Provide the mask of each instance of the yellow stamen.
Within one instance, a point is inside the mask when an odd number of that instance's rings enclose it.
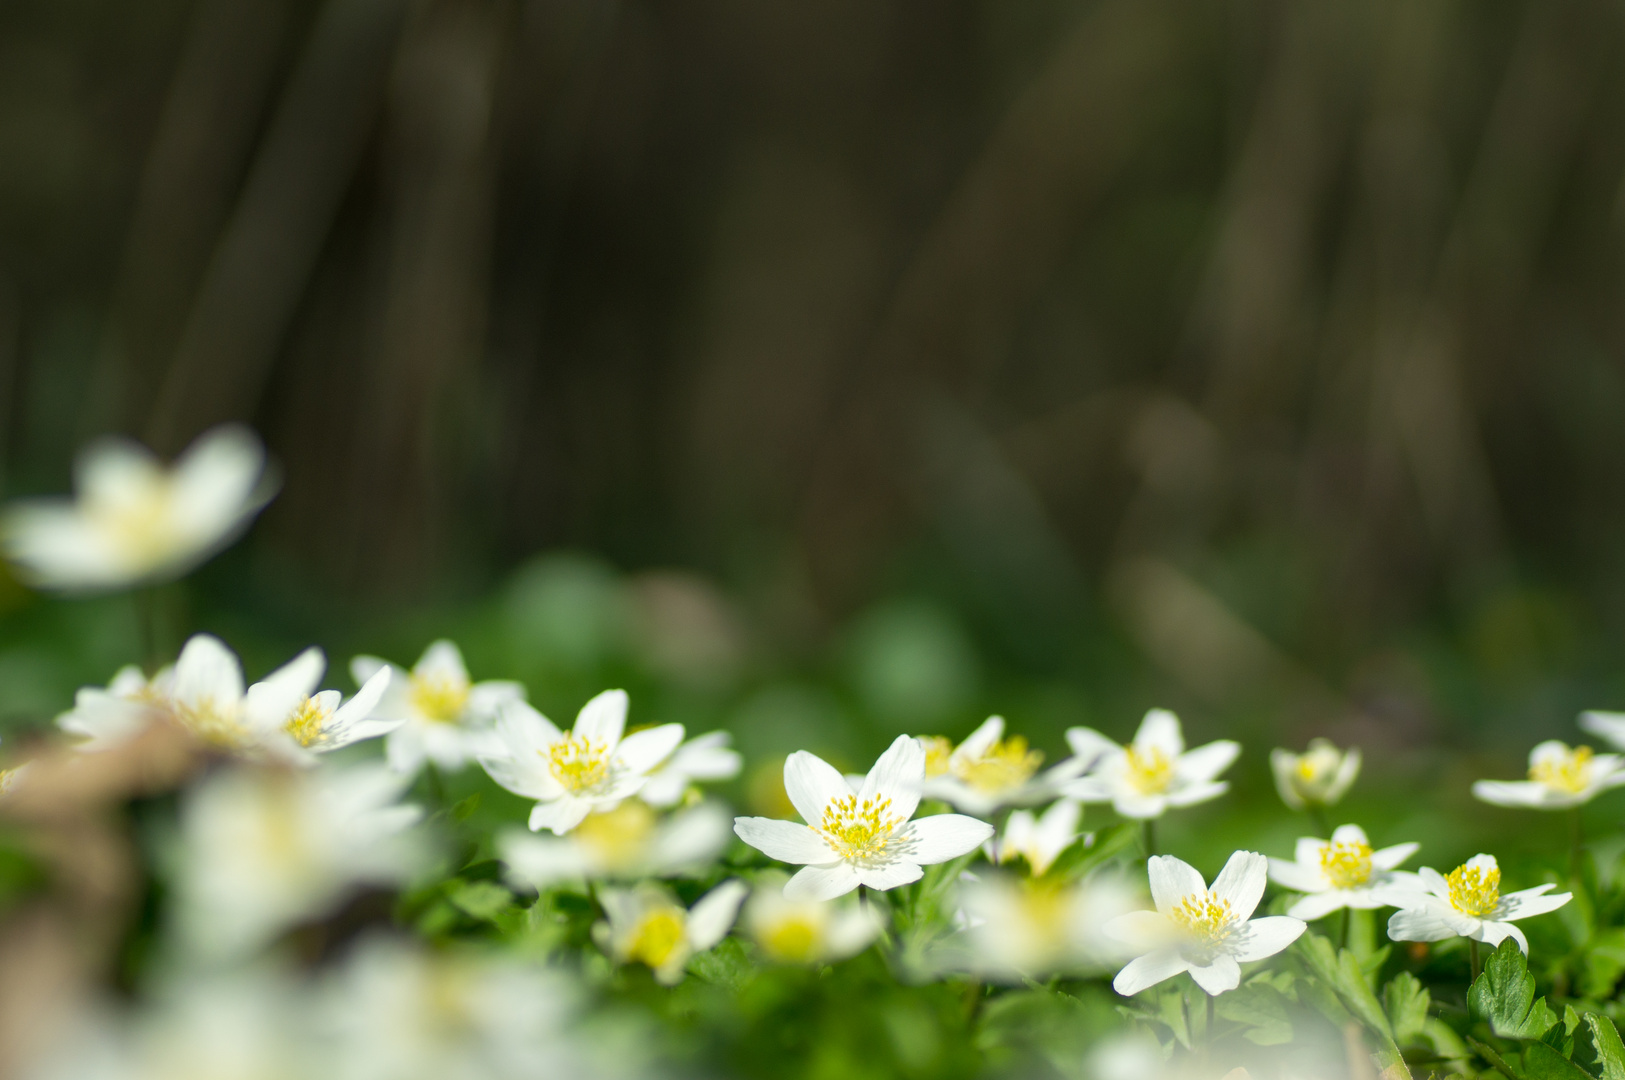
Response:
[[[1464,864],[1450,873],[1447,878],[1449,903],[1460,912],[1479,918],[1484,918],[1494,913],[1499,905],[1499,893],[1500,871],[1496,865],[1482,871],[1478,866]]]
[[[440,676],[422,676],[415,674],[410,677],[409,699],[413,710],[425,718],[438,723],[457,723],[461,718],[467,703],[470,688],[466,681]]]
[[[653,810],[640,800],[628,799],[611,810],[590,814],[577,827],[574,835],[580,843],[596,852],[609,869],[617,869],[633,863],[644,851],[657,820]]]
[[[842,858],[852,860],[873,859],[885,851],[894,829],[903,821],[890,813],[891,799],[871,796],[859,803],[855,795],[846,795],[833,800],[826,806],[822,822],[817,828]]]
[[[292,715],[284,725],[284,730],[302,746],[306,748],[329,741],[324,726],[332,714],[314,698],[307,698]]]
[[[1536,762],[1529,769],[1529,778],[1555,790],[1571,794],[1581,793],[1589,786],[1591,778],[1593,751],[1589,746],[1582,745],[1571,750],[1564,745],[1562,757],[1558,759],[1547,758]]]
[[[1212,945],[1222,941],[1229,936],[1237,920],[1229,900],[1218,897],[1206,890],[1186,896],[1174,909],[1168,917],[1201,943]]]
[[[567,791],[577,794],[600,787],[610,777],[610,757],[608,744],[572,734],[550,746],[547,752],[551,774]]]
[[[1173,780],[1173,764],[1161,749],[1153,746],[1143,751],[1131,744],[1126,748],[1127,770],[1127,781],[1141,795],[1159,794],[1167,790]]]
[[[948,771],[953,745],[948,738],[941,736],[918,736],[926,752],[926,777],[930,778],[942,775]]]
[[[624,950],[626,959],[640,961],[652,968],[658,969],[668,963],[685,939],[687,914],[683,909],[673,906],[659,907],[645,914],[634,929]]]
[[[248,731],[234,712],[220,709],[212,699],[206,699],[190,705],[176,704],[174,713],[184,727],[201,740],[217,747],[233,748],[245,743]]]
[[[982,791],[996,792],[1018,787],[1033,775],[1043,760],[1043,752],[1029,749],[1026,739],[1019,735],[995,743],[979,758],[960,762],[955,769],[956,775],[970,785]]]
[[[794,963],[809,963],[821,956],[822,922],[810,915],[797,914],[784,916],[758,935],[758,942],[766,953],[774,959]]]
[[[1363,841],[1344,842],[1333,841],[1321,850],[1320,859],[1321,870],[1331,885],[1338,889],[1348,889],[1365,885],[1371,877],[1373,849]]]

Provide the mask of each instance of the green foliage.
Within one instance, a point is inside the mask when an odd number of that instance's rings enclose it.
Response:
[[[1515,941],[1508,937],[1489,957],[1483,972],[1470,988],[1468,1001],[1474,1017],[1488,1023],[1492,1031],[1501,1038],[1540,1039],[1558,1023],[1558,1018],[1547,1005],[1545,999],[1535,997],[1535,980],[1528,970],[1526,958]]]

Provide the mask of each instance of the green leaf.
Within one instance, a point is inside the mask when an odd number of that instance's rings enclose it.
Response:
[[[1382,1049],[1397,1059],[1399,1055],[1392,1027],[1386,1013],[1374,994],[1356,957],[1349,950],[1337,951],[1325,937],[1311,933],[1299,938],[1299,953],[1315,977],[1334,991],[1343,1006],[1384,1042]]]
[[[1616,986],[1625,974],[1625,928],[1616,928],[1595,934],[1586,951],[1581,979],[1581,993],[1584,997],[1600,1000],[1612,997]]]
[[[1093,843],[1086,843],[1081,837],[1061,853],[1046,875],[1061,880],[1071,880],[1081,878],[1139,841],[1142,829],[1138,822],[1124,822],[1093,833]]]
[[[1257,1045],[1270,1046],[1288,1043],[1293,1039],[1293,1030],[1288,1011],[1288,1001],[1276,987],[1267,981],[1251,981],[1217,998],[1215,1011],[1219,1017],[1245,1027],[1243,1037]]]
[[[1510,1080],[1522,1080],[1520,1073],[1513,1070],[1495,1049],[1477,1039],[1468,1036],[1466,1042],[1497,1071]]]
[[[1532,1042],[1527,1045],[1523,1055],[1523,1074],[1526,1080],[1595,1080],[1591,1076],[1544,1042]]]
[[[457,908],[473,918],[489,921],[493,921],[513,904],[513,895],[508,889],[493,881],[464,882],[460,881],[453,884],[448,890],[448,899]]]
[[[1588,1030],[1597,1069],[1595,1070],[1602,1080],[1625,1080],[1625,1049],[1618,1031],[1610,1018],[1593,1013],[1586,1013],[1583,1018]]]
[[[1528,970],[1526,959],[1515,941],[1509,937],[1491,955],[1482,973],[1469,989],[1468,1002],[1473,1015],[1487,1022],[1495,1034],[1505,1038],[1538,1039],[1558,1023],[1558,1018],[1542,998],[1537,999],[1534,994],[1535,978]]]
[[[1383,997],[1385,1009],[1397,1043],[1402,1046],[1417,1045],[1423,1041],[1431,998],[1429,991],[1410,973],[1402,972],[1386,985]]]

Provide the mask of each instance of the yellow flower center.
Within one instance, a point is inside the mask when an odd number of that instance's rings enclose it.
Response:
[[[926,753],[926,777],[930,778],[942,775],[948,771],[953,745],[948,738],[941,736],[919,736]]]
[[[817,959],[821,952],[822,922],[810,915],[796,914],[784,916],[758,934],[758,942],[769,956],[778,960],[793,963],[808,963]]]
[[[1495,865],[1483,871],[1478,866],[1464,865],[1452,871],[1447,878],[1449,902],[1459,911],[1465,914],[1480,918],[1493,914],[1499,905],[1499,893],[1500,871]]]
[[[550,746],[548,752],[550,773],[568,792],[579,793],[597,788],[610,777],[610,755],[608,744],[572,734]]]
[[[1143,795],[1159,794],[1167,790],[1173,779],[1173,764],[1160,748],[1150,747],[1143,751],[1132,745],[1126,748],[1127,780],[1134,790]]]
[[[672,906],[658,908],[645,914],[634,929],[625,948],[625,958],[642,962],[651,968],[659,968],[667,964],[685,940],[687,914],[683,909]]]
[[[1369,881],[1372,871],[1372,848],[1364,841],[1342,842],[1335,841],[1327,844],[1321,851],[1320,858],[1321,870],[1330,884],[1336,889],[1348,889],[1364,885]]]
[[[1034,774],[1043,760],[1043,752],[1029,749],[1026,739],[1019,735],[994,743],[980,758],[961,762],[955,770],[958,777],[973,787],[986,792],[998,792],[1019,786]]]
[[[1235,913],[1229,900],[1219,898],[1206,890],[1185,897],[1170,913],[1171,920],[1182,928],[1200,943],[1211,945],[1219,943],[1229,936],[1236,921]]]
[[[613,809],[588,815],[577,827],[574,834],[580,843],[597,853],[608,868],[617,869],[632,863],[643,853],[656,822],[654,811],[638,799],[627,799]]]
[[[414,674],[410,678],[409,698],[413,710],[426,719],[440,723],[457,723],[463,714],[469,695],[469,686],[465,681],[439,676],[422,676]]]
[[[230,749],[241,745],[247,740],[247,730],[234,710],[223,710],[211,699],[205,699],[194,704],[188,705],[176,704],[175,714],[185,728],[198,738],[214,746]]]
[[[307,698],[284,724],[284,730],[304,748],[329,741],[323,727],[332,714],[313,698]]]
[[[1535,763],[1529,770],[1529,778],[1552,789],[1571,794],[1577,794],[1586,790],[1591,778],[1593,751],[1589,746],[1582,745],[1571,750],[1564,746],[1562,758],[1546,758]]]
[[[890,813],[891,799],[871,796],[861,802],[852,794],[833,799],[826,807],[822,822],[817,829],[843,859],[858,860],[875,858],[884,852],[894,830],[903,821]]]

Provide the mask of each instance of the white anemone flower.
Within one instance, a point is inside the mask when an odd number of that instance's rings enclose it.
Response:
[[[379,717],[403,721],[386,739],[386,756],[393,768],[405,773],[416,773],[427,760],[442,770],[457,771],[491,745],[491,726],[501,706],[526,697],[522,684],[498,679],[472,683],[459,648],[449,640],[438,640],[430,644],[410,673],[372,655],[356,656],[351,663],[352,678],[363,687],[382,669],[392,670],[389,684],[374,713]]]
[[[1033,877],[1044,876],[1059,856],[1079,837],[1078,827],[1082,816],[1082,806],[1076,800],[1060,799],[1038,817],[1025,810],[1013,811],[1007,819],[1003,836],[988,843],[988,854],[991,862],[1003,864],[1018,858],[1024,858]]]
[[[1213,799],[1228,790],[1228,783],[1215,779],[1240,755],[1239,743],[1220,739],[1187,752],[1178,717],[1168,710],[1152,709],[1146,714],[1131,744],[1122,747],[1093,729],[1078,727],[1067,730],[1066,737],[1078,760],[1094,762],[1086,775],[1066,785],[1063,792],[1083,802],[1110,802],[1120,816],[1137,819],[1160,818],[1170,807],[1185,807]]]
[[[1427,866],[1418,871],[1422,888],[1415,892],[1395,892],[1388,901],[1400,908],[1388,921],[1388,936],[1395,941],[1436,941],[1458,936],[1496,946],[1510,935],[1527,954],[1529,942],[1512,922],[1547,913],[1564,906],[1572,897],[1572,893],[1550,893],[1555,886],[1549,883],[1504,895],[1500,892],[1501,873],[1494,856],[1480,853],[1446,876]]]
[[[1482,801],[1501,806],[1552,810],[1572,808],[1591,801],[1596,795],[1625,783],[1625,759],[1617,754],[1596,754],[1587,746],[1570,747],[1558,740],[1547,740],[1535,746],[1529,754],[1528,779],[1523,781],[1479,780],[1472,785],[1473,795]]]
[[[884,891],[919,880],[922,866],[944,862],[974,850],[992,836],[992,826],[965,815],[945,814],[911,820],[920,800],[926,752],[914,737],[899,736],[857,786],[826,762],[805,750],[790,754],[784,765],[784,787],[789,800],[807,824],[760,817],[736,817],[735,832],[743,841],[777,860],[803,866],[786,885],[785,896],[791,899],[828,900],[863,886]]]
[[[1076,973],[1097,970],[1124,959],[1123,945],[1103,932],[1105,926],[1134,908],[1135,891],[1115,875],[1098,875],[1083,882],[1061,882],[1017,878],[994,872],[963,883],[958,890],[968,934],[969,968],[994,981],[1018,983],[1059,973]]]
[[[607,918],[593,927],[594,940],[619,963],[639,962],[652,969],[658,982],[669,986],[681,981],[690,956],[718,945],[732,926],[749,889],[742,881],[726,880],[697,901],[690,910],[683,908],[666,888],[645,882],[629,890],[608,889],[600,895]]]
[[[738,775],[742,767],[742,757],[730,747],[731,735],[724,731],[714,731],[696,737],[684,743],[650,773],[638,796],[651,806],[665,808],[673,806],[683,799],[695,782],[713,782],[731,779]]]
[[[1294,860],[1269,859],[1270,878],[1286,888],[1306,894],[1287,911],[1289,915],[1309,922],[1346,908],[1373,909],[1389,905],[1388,895],[1396,890],[1415,890],[1421,886],[1416,874],[1396,870],[1420,848],[1418,843],[1409,842],[1374,850],[1360,826],[1349,824],[1337,827],[1329,841],[1307,837],[1297,840]]]
[[[948,740],[938,737],[921,737],[927,756],[926,778],[922,790],[925,797],[940,799],[971,815],[985,817],[1005,806],[1033,804],[1054,796],[1061,784],[1082,774],[1087,763],[1072,758],[1039,775],[1043,752],[1031,749],[1023,736],[1004,737],[1005,719],[992,715],[956,747],[948,750]]]
[[[374,714],[393,676],[387,666],[375,672],[347,702],[338,690],[318,690],[326,665],[324,653],[314,645],[260,682],[249,687],[244,699],[244,710],[253,741],[267,748],[273,754],[300,764],[315,764],[316,755],[390,733],[404,722]]]
[[[510,701],[502,708],[493,741],[478,759],[493,780],[512,792],[537,801],[528,821],[532,832],[547,828],[560,836],[579,826],[592,812],[612,809],[624,800],[640,793],[650,772],[681,743],[685,728],[672,722],[623,736],[629,699],[623,690],[603,691],[582,707],[570,732],[562,732],[544,716],[524,702]]]
[[[1617,749],[1625,750],[1625,713],[1595,710],[1588,710],[1581,713],[1578,722],[1582,729],[1610,743]]]
[[[173,579],[189,571],[233,541],[276,492],[276,483],[267,476],[264,449],[257,437],[245,428],[229,425],[206,432],[167,469],[145,447],[125,439],[104,439],[83,449],[75,465],[75,498],[26,499],[13,504],[0,518],[0,547],[27,584],[61,592],[107,590]]]
[[[1296,810],[1328,807],[1339,802],[1357,777],[1363,762],[1359,748],[1340,749],[1326,738],[1312,739],[1303,755],[1281,748],[1272,749],[1270,760],[1273,776],[1280,797],[1289,808]]]
[[[499,833],[496,839],[498,856],[508,867],[507,878],[513,885],[543,890],[564,881],[631,880],[699,873],[724,850],[730,836],[730,815],[717,804],[705,803],[678,811],[662,820],[641,798],[633,797],[610,809],[591,813],[566,836],[537,835],[516,828]]]
[[[1260,960],[1284,950],[1304,932],[1306,923],[1290,916],[1251,917],[1263,895],[1267,879],[1268,860],[1260,853],[1235,851],[1209,889],[1198,870],[1172,856],[1152,856],[1147,867],[1155,911],[1139,911],[1120,916],[1106,925],[1103,932],[1142,954],[1125,966],[1112,982],[1115,990],[1126,997],[1186,971],[1207,994],[1215,996],[1238,987],[1241,963]]]
[[[860,903],[849,897],[833,901],[787,899],[783,892],[789,876],[774,870],[761,875],[745,907],[742,921],[747,931],[765,956],[778,963],[809,965],[834,963],[862,952],[883,932],[885,919],[877,906]]]
[[[106,687],[82,687],[76,692],[74,708],[59,715],[56,722],[61,731],[84,739],[77,747],[87,751],[100,751],[113,748],[141,733],[153,722],[169,715],[169,697],[174,675],[173,666],[166,667],[150,680],[136,665],[128,665],[118,671]]]
[[[411,828],[421,817],[420,808],[396,802],[408,780],[379,763],[314,770],[232,769],[215,774],[189,794],[182,808],[175,880],[177,931],[200,954],[213,957],[245,956],[296,923],[325,915],[359,886],[400,886],[426,865],[425,837]]]

